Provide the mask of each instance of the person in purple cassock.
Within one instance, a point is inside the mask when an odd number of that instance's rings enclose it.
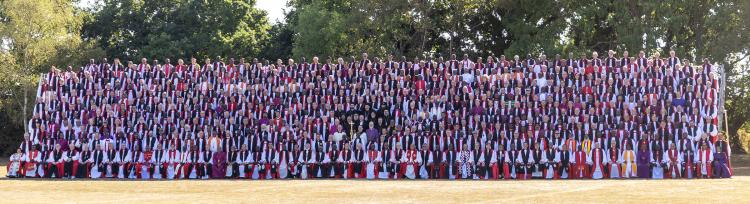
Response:
[[[224,178],[226,170],[226,153],[222,151],[218,151],[213,153],[213,162],[211,178]]]
[[[637,174],[638,178],[651,178],[650,161],[650,150],[649,152],[647,143],[643,142],[639,145],[639,150],[637,153],[637,162],[636,160],[637,168]]]

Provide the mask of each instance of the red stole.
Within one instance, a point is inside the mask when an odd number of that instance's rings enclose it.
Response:
[[[710,155],[710,151],[708,150],[700,150],[699,158],[697,159],[702,162],[707,162],[705,163],[709,162]]]
[[[150,161],[153,154],[153,152],[151,151],[147,151],[143,153],[144,159],[145,162],[149,162]]]
[[[373,163],[376,158],[377,158],[378,152],[373,150],[370,150],[368,153],[368,158],[371,163]]]
[[[416,159],[417,153],[415,150],[410,150],[408,151],[407,152],[407,163],[416,163]]]
[[[29,157],[29,163],[34,163],[34,164],[38,162],[34,160],[37,156],[39,152],[40,151],[36,150],[32,152],[31,153]]]

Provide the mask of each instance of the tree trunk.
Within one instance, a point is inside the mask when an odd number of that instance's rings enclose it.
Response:
[[[24,103],[22,109],[22,122],[24,126],[24,130],[22,131],[26,132],[28,129],[27,114],[28,96],[28,90],[26,86],[22,87],[24,90]]]
[[[740,121],[742,122],[733,122],[729,123],[729,127],[727,129],[727,133],[728,141],[730,144],[732,149],[732,153],[739,154],[746,154],[747,152],[743,147],[743,145],[740,139],[739,130],[743,125],[744,125],[745,121]]]
[[[26,84],[27,79],[26,81],[22,83],[22,87],[21,87],[24,91],[24,103],[22,109],[22,121],[24,129],[23,130],[24,134],[28,129],[27,111],[28,99],[28,84]],[[28,49],[24,48],[23,64],[22,71],[22,76],[28,76],[30,72],[31,72],[29,67],[27,50]]]

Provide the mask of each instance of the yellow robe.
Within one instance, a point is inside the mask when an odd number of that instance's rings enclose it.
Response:
[[[582,145],[582,149],[586,152],[590,152],[591,151],[592,141],[588,139],[587,139],[583,141],[581,145]]]
[[[636,159],[635,154],[633,150],[625,150],[623,153],[622,157],[621,157],[623,161],[621,170],[622,172],[621,176],[625,177],[628,165],[630,165],[631,170],[631,174],[634,175],[637,173],[637,167],[635,159]]]

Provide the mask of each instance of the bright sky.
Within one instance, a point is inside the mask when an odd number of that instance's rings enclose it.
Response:
[[[256,5],[256,7],[267,11],[268,13],[269,23],[274,24],[277,22],[283,22],[284,20],[284,13],[283,9],[287,8],[286,4],[289,0],[257,0]]]
[[[267,11],[270,24],[274,24],[277,22],[284,22],[284,13],[283,9],[287,8],[286,4],[289,0],[256,0],[256,7],[263,10]],[[99,0],[81,0],[78,5],[82,7],[90,7]]]

